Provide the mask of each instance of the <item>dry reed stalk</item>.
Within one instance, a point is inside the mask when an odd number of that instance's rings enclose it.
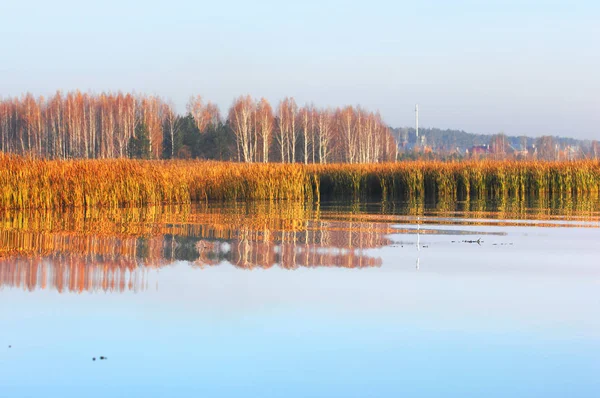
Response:
[[[136,207],[161,204],[181,204],[205,201],[292,200],[305,201],[361,199],[404,200],[423,200],[428,199],[450,201],[480,199],[577,199],[598,200],[600,191],[600,162],[588,160],[571,162],[511,161],[430,162],[420,161],[395,163],[310,165],[292,164],[250,164],[198,161],[147,161],[120,159],[114,160],[40,160],[0,154],[0,209],[87,207]]]

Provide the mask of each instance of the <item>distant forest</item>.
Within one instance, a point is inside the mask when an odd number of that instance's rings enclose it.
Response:
[[[361,163],[392,161],[397,158],[397,146],[390,129],[377,113],[369,112],[359,107],[347,106],[334,109],[316,107],[312,105],[298,106],[293,98],[286,98],[280,101],[274,110],[266,99],[257,100],[247,96],[240,96],[234,100],[225,119],[216,106],[198,96],[190,98],[185,116],[177,114],[173,106],[159,97],[118,93],[89,94],[76,91],[65,94],[58,92],[50,98],[38,97],[29,94],[0,101],[0,151],[46,158],[119,158],[126,157],[147,159],[198,158],[247,162],[320,163],[340,162]]]
[[[417,140],[415,128],[392,128],[392,133],[399,146],[400,157],[419,157],[429,153],[431,157],[462,157],[485,156],[500,158],[531,158],[551,160],[562,160],[586,158],[600,158],[600,145],[598,141],[584,140],[549,135],[535,138],[526,136],[511,136],[501,133],[493,135],[467,133],[461,130],[430,128],[419,128],[419,136]]]
[[[224,117],[217,106],[198,96],[189,99],[186,114],[178,114],[170,103],[159,97],[124,93],[85,93],[75,91],[64,94],[59,91],[47,99],[27,94],[20,97],[0,99],[0,152],[55,159],[98,158],[183,159],[195,158],[249,162],[317,163],[370,163],[415,158],[457,159],[467,157],[518,158],[557,160],[600,157],[600,146],[598,142],[546,136],[538,138],[519,136],[470,134],[463,131],[429,128],[419,129],[418,140],[414,128],[391,128],[385,124],[380,115],[357,106],[322,108],[309,104],[300,107],[292,97],[284,98],[273,107],[267,100],[241,96],[235,99]]]

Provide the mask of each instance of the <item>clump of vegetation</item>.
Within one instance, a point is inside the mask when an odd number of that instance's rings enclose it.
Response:
[[[577,199],[598,200],[600,189],[600,162],[591,160],[570,162],[511,161],[427,162],[421,161],[396,163],[312,165],[292,164],[256,164],[223,162],[108,159],[102,160],[38,160],[0,153],[0,209],[87,207],[136,207],[161,204],[180,204],[213,201],[263,200],[271,201],[290,200],[307,201],[361,199],[394,200],[426,200],[517,199]]]
[[[10,155],[0,154],[0,208],[8,209],[17,208],[113,207],[136,207],[154,204],[183,204],[201,201],[270,200],[303,200],[312,198],[312,192],[307,182],[307,174],[302,167],[293,165],[245,164],[196,161],[154,161],[119,159],[91,160],[39,160]]]
[[[519,200],[530,199],[582,198],[597,200],[600,188],[600,161],[555,162],[533,161],[501,161],[483,160],[462,162],[420,161],[363,165],[337,165],[307,166],[307,172],[317,176],[314,188],[318,197],[334,199],[349,198],[361,199],[370,197],[386,200],[430,200],[515,199]]]

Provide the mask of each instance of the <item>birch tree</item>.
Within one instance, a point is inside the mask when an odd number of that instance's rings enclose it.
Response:
[[[256,110],[258,133],[262,147],[262,161],[267,164],[269,160],[269,151],[272,139],[272,134],[274,126],[274,119],[272,109],[269,103],[265,98],[261,98],[257,106]]]
[[[236,99],[230,108],[228,120],[231,128],[235,135],[238,151],[238,159],[244,162],[252,163],[254,160],[252,156],[253,150],[253,145],[252,138],[254,134],[253,129],[253,123],[252,116],[255,110],[255,104],[251,97],[248,95],[246,96],[242,96]]]

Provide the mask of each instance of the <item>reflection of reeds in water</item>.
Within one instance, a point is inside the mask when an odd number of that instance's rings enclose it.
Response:
[[[504,202],[496,203],[472,201],[467,203],[441,202],[432,207],[423,203],[405,205],[389,202],[373,206],[359,203],[339,206],[322,206],[295,202],[276,204],[269,202],[237,203],[216,207],[204,205],[155,207],[105,210],[81,209],[63,213],[38,211],[0,213],[0,285],[27,289],[50,288],[63,292],[142,290],[145,286],[148,271],[178,261],[185,261],[200,267],[229,263],[241,269],[269,268],[275,266],[287,269],[306,267],[329,267],[364,268],[381,266],[381,259],[368,250],[390,245],[389,234],[414,234],[414,227],[396,229],[395,224],[416,223],[416,216],[420,216],[423,223],[484,225],[491,219],[544,220],[540,225],[559,226],[555,219],[599,221],[598,203],[573,202],[561,208],[531,208],[521,202]],[[439,234],[445,232],[423,227],[420,234]],[[444,218],[428,219],[435,214]]]
[[[499,220],[494,225],[503,225],[505,220],[526,220],[528,225],[551,226],[565,226],[554,221],[578,222],[582,221],[589,223],[581,226],[598,227],[596,223],[600,222],[600,202],[596,201],[576,200],[557,200],[515,201],[488,201],[484,200],[455,202],[446,201],[430,202],[387,202],[372,204],[356,203],[352,205],[352,214],[332,213],[327,216],[331,219],[341,219],[368,222],[391,223],[416,223],[416,217],[431,216],[439,224],[485,225],[490,223],[490,220]],[[445,217],[454,218],[446,221]]]
[[[363,253],[364,249],[381,247],[390,243],[384,235],[393,231],[385,224],[369,222],[321,221],[320,211],[316,208],[295,203],[283,206],[237,204],[226,208],[196,207],[173,207],[114,210],[105,212],[75,211],[63,214],[42,212],[6,213],[0,220],[0,283],[5,286],[21,286],[28,289],[49,287],[61,291],[108,290],[113,291],[138,290],[144,287],[145,273],[148,267],[160,267],[178,260],[187,261],[199,266],[216,265],[225,261],[243,269],[268,268],[277,265],[287,269],[324,266],[355,268],[379,266],[382,260]]]

